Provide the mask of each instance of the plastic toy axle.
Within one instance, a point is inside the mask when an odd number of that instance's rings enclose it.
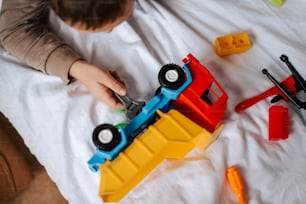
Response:
[[[231,167],[229,168],[228,168],[226,173],[229,184],[230,185],[233,192],[236,196],[239,204],[245,204],[247,203],[246,199],[244,195],[244,187],[243,182],[240,175],[238,171],[235,167]]]

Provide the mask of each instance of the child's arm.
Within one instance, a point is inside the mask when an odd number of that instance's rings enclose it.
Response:
[[[55,34],[48,29],[47,25],[49,18],[49,8],[47,0],[3,0],[0,16],[0,41],[4,48],[29,66],[48,74],[60,77],[65,83],[69,83],[71,76],[79,80],[86,85],[91,93],[103,102],[116,109],[123,106],[115,100],[113,96],[109,94],[110,88],[120,94],[120,89],[122,89],[121,94],[126,92],[124,85],[112,77],[109,72],[102,68],[98,68],[94,65],[84,62],[80,63],[81,57],[66,44],[59,39]],[[74,67],[74,73],[68,71]],[[86,65],[87,69],[85,73],[83,68]],[[90,74],[94,72],[96,75]],[[97,79],[97,76],[102,77]]]
[[[53,33],[47,28],[49,13],[48,1],[44,0],[3,0],[0,16],[0,37],[1,43],[5,49],[24,62],[28,65],[47,74],[54,75],[62,78],[67,83],[69,82],[68,75],[69,69],[73,62],[81,58],[81,57],[64,43]]]

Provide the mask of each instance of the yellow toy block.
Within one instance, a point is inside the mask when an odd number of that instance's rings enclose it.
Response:
[[[284,4],[285,0],[269,0],[270,3],[278,7],[280,7]]]
[[[219,37],[217,37],[215,41],[216,51],[219,56],[224,56],[243,52],[247,50],[251,47],[251,43],[246,32],[243,32],[241,33],[230,35]]]
[[[120,153],[116,159],[112,161],[106,161],[104,164],[100,165],[101,175],[99,195],[100,195],[104,202],[117,202],[124,196],[134,187],[159,164],[165,159],[169,158],[174,159],[182,158],[196,146],[204,150],[217,138],[223,126],[219,126],[212,134],[193,122],[176,110],[171,110],[167,113],[163,113],[158,110],[157,113],[161,117],[140,136],[134,140],[132,144],[124,151]]]

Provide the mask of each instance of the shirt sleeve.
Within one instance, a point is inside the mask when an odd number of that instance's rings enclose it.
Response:
[[[9,52],[25,63],[29,66],[48,74],[60,77],[65,83],[69,83],[69,70],[71,65],[77,60],[82,58],[49,29],[47,25],[49,18],[49,13],[50,9],[47,0],[3,0],[0,16],[0,41],[3,47]]]

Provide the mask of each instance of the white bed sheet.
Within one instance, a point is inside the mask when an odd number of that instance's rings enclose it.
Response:
[[[288,0],[280,9],[260,0],[167,0],[161,1],[139,0],[132,18],[109,34],[81,34],[67,27],[53,15],[50,17],[56,31],[65,40],[91,62],[118,71],[125,82],[132,98],[149,101],[158,85],[157,74],[159,69],[163,64],[172,63],[182,64],[181,61],[189,52],[198,58],[212,73],[229,95],[228,108],[223,122],[225,126],[217,141],[204,152],[195,149],[182,160],[169,160],[162,163],[137,186],[119,202],[123,204],[190,203],[194,204],[211,203],[236,203],[236,199],[225,180],[225,170],[231,166],[237,166],[245,183],[245,193],[249,203],[303,203],[306,199],[306,143],[305,126],[301,116],[290,107],[290,134],[287,140],[272,142],[268,141],[268,110],[271,105],[268,99],[260,102],[238,115],[233,108],[243,100],[260,93],[273,85],[262,73],[261,68],[267,68],[279,81],[285,78],[291,73],[279,59],[280,54],[287,54],[291,61],[304,77],[306,76],[305,62],[306,42],[306,25],[305,20],[306,0]],[[75,82],[66,86],[57,78],[30,69],[1,48],[0,53],[0,111],[6,115],[16,128],[31,151],[44,166],[64,197],[72,204],[93,204],[102,202],[97,195],[100,175],[89,171],[86,161],[93,155],[95,149],[91,141],[92,130],[98,124],[107,122],[115,124],[126,120],[122,114],[111,110],[103,104],[96,101],[81,83]],[[252,48],[244,53],[222,57],[216,56],[214,43],[215,37],[247,31],[252,42]],[[279,103],[289,107],[286,102]],[[304,110],[298,112],[303,115]]]

